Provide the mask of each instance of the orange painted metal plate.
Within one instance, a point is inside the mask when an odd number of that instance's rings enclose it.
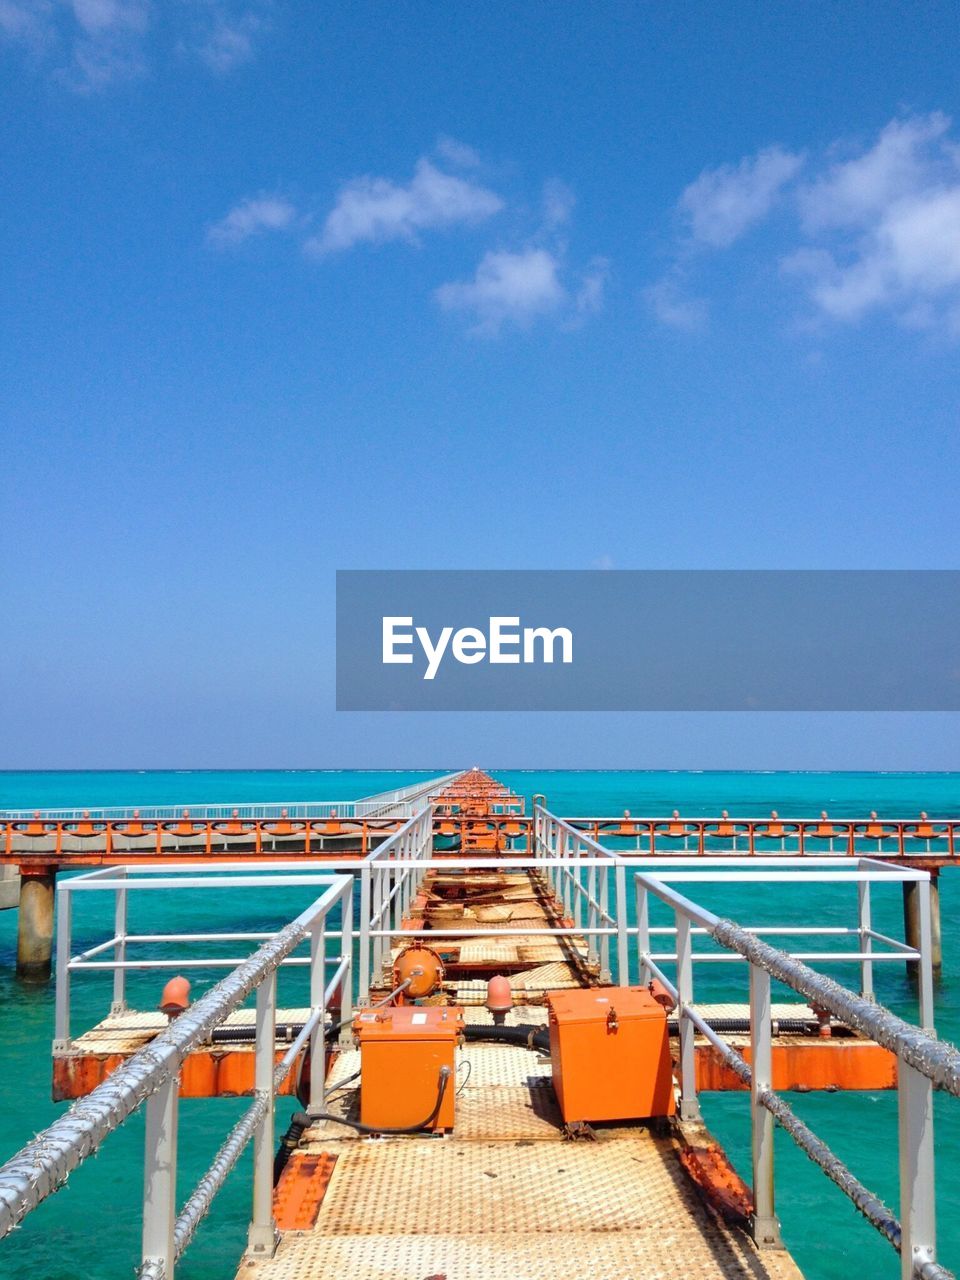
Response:
[[[281,1231],[310,1230],[314,1225],[338,1157],[328,1153],[313,1154],[302,1152],[292,1152],[273,1194],[273,1211],[277,1228]]]
[[[875,1091],[895,1088],[897,1081],[896,1057],[875,1042],[851,1038],[784,1038],[774,1041],[772,1059],[772,1082],[774,1089],[780,1092],[796,1090],[805,1091]],[[697,1044],[696,1049],[697,1089],[703,1091],[743,1091],[745,1086],[710,1044]],[[735,1044],[748,1063],[751,1057],[749,1044]]]
[[[254,1086],[254,1056],[251,1045],[250,1049],[202,1050],[191,1053],[183,1063],[179,1092],[181,1097],[200,1098],[252,1095]],[[128,1059],[128,1054],[72,1054],[53,1057],[53,1101],[64,1101],[86,1096]],[[283,1095],[295,1095],[296,1071],[290,1071],[277,1092]],[[280,1049],[274,1057],[278,1064],[285,1051]],[[305,1074],[309,1069],[308,1061],[304,1068]]]

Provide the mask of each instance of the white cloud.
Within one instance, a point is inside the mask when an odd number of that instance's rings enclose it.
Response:
[[[726,248],[769,212],[775,199],[781,196],[793,225],[790,242],[781,249],[778,261],[782,278],[800,284],[817,318],[838,323],[854,323],[871,314],[886,313],[907,329],[939,329],[955,337],[960,329],[960,147],[951,139],[951,120],[941,112],[892,119],[868,146],[853,147],[847,142],[835,142],[818,162],[807,162],[807,181],[798,182],[801,157],[773,147],[732,166],[706,171],[683,194],[679,205],[689,220],[692,238],[698,248]],[[646,298],[661,322],[679,328],[697,328],[705,319],[705,303],[689,295],[684,284],[694,264],[688,241],[677,245],[677,260],[664,279],[646,290]]]
[[[594,259],[577,287],[567,287],[561,278],[565,272],[562,251],[531,245],[517,251],[497,250],[487,252],[481,260],[472,279],[446,283],[435,291],[435,299],[444,310],[470,312],[475,321],[472,332],[484,336],[496,336],[506,324],[525,329],[541,316],[554,315],[570,323],[601,308],[608,265],[605,259]]]
[[[306,247],[309,252],[325,254],[348,249],[361,242],[377,243],[395,240],[416,242],[418,233],[430,229],[439,229],[459,224],[477,224],[498,213],[503,207],[503,201],[496,193],[471,180],[443,172],[424,156],[417,163],[413,177],[407,185],[400,185],[387,178],[367,176],[350,181],[339,192],[335,205],[326,218],[322,232],[308,241]]]
[[[883,212],[887,206],[907,193],[921,189],[935,177],[934,168],[941,168],[929,144],[938,141],[949,129],[950,121],[943,113],[935,112],[928,116],[891,121],[881,132],[875,144],[865,152],[829,166],[824,173],[799,190],[799,204],[806,231],[814,233],[825,228],[855,227]]]
[[[704,299],[690,294],[674,276],[668,275],[644,290],[644,298],[658,321],[668,327],[688,332],[698,332],[706,326],[708,308]]]
[[[285,197],[264,193],[241,201],[206,232],[208,245],[229,250],[266,231],[295,232],[305,252],[320,259],[363,243],[418,242],[426,231],[479,224],[508,207],[500,195],[471,178],[450,173],[428,156],[422,156],[408,184],[370,175],[347,182],[315,232],[307,233],[316,216],[309,210],[299,210]],[[473,316],[473,332],[494,336],[506,325],[527,328],[539,317],[552,316],[563,328],[572,329],[602,309],[610,263],[596,255],[579,271],[569,265],[564,231],[574,205],[573,193],[559,181],[545,184],[540,221],[516,244],[485,251],[471,278],[443,282],[432,294],[441,309]],[[451,164],[455,156],[474,170],[483,166],[476,154],[459,155],[460,144],[442,138],[437,148]],[[512,209],[513,232],[530,218],[530,205],[519,204]]]
[[[702,245],[718,248],[728,247],[767,215],[781,191],[795,176],[803,163],[804,157],[773,146],[741,160],[737,166],[727,165],[705,170],[682,194],[679,204],[681,213],[687,221],[693,241]]]
[[[472,147],[446,135],[442,135],[437,141],[436,151],[439,156],[453,167],[469,169],[478,168],[481,162],[479,154]]]
[[[45,43],[50,35],[49,20],[52,9],[52,0],[0,0],[0,34],[9,39],[33,45]]]
[[[150,23],[151,7],[146,0],[69,0],[76,27],[71,37],[72,48],[70,65],[60,68],[60,77],[73,88],[83,91],[100,89],[110,84],[139,77],[145,70],[143,41]]]
[[[569,187],[559,180],[553,179],[545,183],[543,196],[544,224],[545,229],[553,229],[563,225],[570,219],[575,203],[575,196]]]
[[[55,0],[0,0],[0,36],[29,50],[32,62],[45,67],[65,86],[84,93],[143,75],[155,57],[187,50],[197,55],[214,71],[222,73],[253,59],[256,38],[268,25],[265,16],[272,0],[182,0],[177,5],[170,0]],[[163,44],[170,31],[174,36],[173,43]]]
[[[226,74],[252,61],[256,57],[258,40],[270,27],[267,0],[205,0],[195,17],[193,29],[185,41],[185,47],[217,74]]]
[[[604,304],[606,282],[609,275],[609,261],[601,256],[591,260],[574,297],[574,303],[577,313],[582,316],[599,312]]]
[[[515,252],[503,250],[487,252],[481,260],[472,281],[446,283],[436,290],[436,299],[444,310],[460,310],[473,312],[476,318],[475,332],[487,335],[496,334],[507,320],[525,328],[539,315],[557,311],[567,301],[567,294],[559,278],[559,263],[557,257],[546,249],[532,247]]]
[[[144,0],[68,0],[77,22],[84,32],[91,33],[124,30],[142,34],[146,28],[148,17],[148,6]]]
[[[210,227],[207,233],[207,241],[218,248],[234,248],[255,235],[265,231],[280,231],[290,229],[298,215],[295,207],[283,197],[262,195],[241,201],[222,219]]]
[[[947,138],[951,121],[940,113],[890,122],[867,151],[831,166],[825,174],[802,190],[799,198],[803,227],[813,242],[783,256],[784,273],[802,279],[816,308],[828,319],[852,322],[879,308],[892,311],[907,328],[944,326],[953,331],[960,302],[960,167],[956,149]]]

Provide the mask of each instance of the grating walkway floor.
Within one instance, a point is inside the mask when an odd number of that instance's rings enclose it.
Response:
[[[758,1253],[747,1236],[710,1216],[679,1163],[673,1138],[658,1136],[642,1125],[600,1129],[597,1142],[565,1142],[549,1076],[549,1063],[521,1047],[469,1044],[460,1054],[471,1070],[458,1069],[457,1123],[453,1136],[363,1140],[341,1126],[325,1123],[308,1130],[302,1150],[337,1154],[336,1166],[313,1229],[285,1234],[272,1261],[243,1261],[237,1280],[315,1280],[341,1274],[380,1280],[662,1280],[684,1277],[743,1277],[749,1280],[800,1280],[800,1274],[786,1252]],[[359,1068],[358,1052],[342,1053],[330,1075],[331,1109],[352,1115],[357,1107],[354,1084],[336,1088]]]

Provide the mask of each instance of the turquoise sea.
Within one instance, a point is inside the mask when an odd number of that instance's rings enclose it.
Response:
[[[960,774],[604,772],[520,772],[489,770],[527,799],[540,791],[559,814],[661,816],[677,808],[686,816],[715,815],[725,808],[734,816],[763,816],[775,807],[783,817],[863,816],[874,808],[884,817],[960,815]],[[143,1119],[137,1115],[0,1247],[0,1276],[7,1280],[129,1280],[139,1256]],[[414,773],[337,771],[218,772],[0,773],[0,808],[351,799],[452,770],[453,763]],[[786,1241],[809,1280],[846,1280],[853,1267],[862,1275],[897,1277],[898,1258],[784,1134],[777,1133],[778,1208]],[[14,1152],[63,1109],[50,1101],[50,1042],[53,1030],[53,989],[24,987],[13,978],[17,913],[0,911],[0,1161]],[[896,1095],[790,1095],[790,1103],[872,1189],[897,1208]],[[307,890],[233,891],[143,896],[131,906],[131,926],[143,932],[275,928],[305,905]],[[706,886],[690,895],[744,924],[853,924],[855,889],[772,885]],[[229,1182],[177,1271],[182,1280],[231,1280],[244,1244],[249,1198],[249,1153]],[[960,1217],[952,1210],[960,1191],[960,1101],[940,1096],[937,1101],[939,1254],[946,1266],[960,1267]],[[245,1102],[221,1099],[183,1102],[180,1135],[181,1201],[187,1196]],[[940,1036],[960,1043],[960,870],[941,877],[944,976],[937,990],[937,1023]],[[705,1118],[749,1180],[749,1132],[744,1095],[706,1095]],[[74,982],[74,1032],[104,1017],[110,998],[107,979],[86,974]],[[877,997],[911,1019],[917,1015],[912,985],[900,963],[877,966]],[[722,964],[697,969],[698,997],[746,999],[743,967]],[[93,945],[109,928],[110,906],[86,900],[76,911],[75,947]],[[899,888],[874,893],[875,926],[898,937],[902,927]],[[155,975],[130,978],[129,1001],[142,1009],[155,1006],[162,983]],[[302,971],[283,971],[280,1003],[302,1000]],[[833,965],[827,971],[854,985],[856,967]],[[284,1127],[294,1104],[284,1099],[278,1107],[278,1128]],[[216,978],[197,977],[195,996]]]

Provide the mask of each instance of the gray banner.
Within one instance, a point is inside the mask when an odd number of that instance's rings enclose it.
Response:
[[[960,710],[960,571],[342,571],[337,574],[337,706],[339,710],[838,710]]]

